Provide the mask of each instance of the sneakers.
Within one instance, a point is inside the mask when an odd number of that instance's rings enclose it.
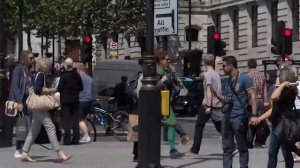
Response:
[[[185,135],[181,137],[181,143],[182,145],[186,145],[190,139],[191,138],[187,135]]]
[[[178,150],[174,149],[173,148],[170,152],[170,158],[172,159],[176,159],[180,158],[184,156],[184,153],[180,153]]]
[[[16,150],[14,156],[14,158],[21,158],[22,153],[21,150]]]
[[[239,151],[237,149],[233,151],[232,155],[235,156],[237,156],[235,155],[239,156]]]
[[[87,143],[91,142],[91,138],[89,137],[84,136],[79,142],[80,143]]]

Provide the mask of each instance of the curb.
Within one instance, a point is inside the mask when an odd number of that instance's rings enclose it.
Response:
[[[197,119],[197,115],[196,117],[178,117],[177,120],[180,121],[184,122],[195,123]]]

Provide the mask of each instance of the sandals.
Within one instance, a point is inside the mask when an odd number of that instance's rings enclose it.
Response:
[[[36,162],[36,160],[33,160],[27,153],[23,153],[20,158],[22,162]]]
[[[66,156],[66,158],[59,158],[59,163],[62,163],[67,161],[71,159],[73,157],[71,156]]]

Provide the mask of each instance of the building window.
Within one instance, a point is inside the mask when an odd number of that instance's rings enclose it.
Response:
[[[272,30],[272,38],[275,39],[276,31],[276,25],[278,18],[278,1],[272,1],[271,6],[271,14]]]
[[[293,0],[292,3],[292,11],[293,27],[293,41],[298,41],[299,39],[299,0]]]
[[[239,10],[237,9],[233,11],[233,29],[234,33],[233,31],[234,39],[234,50],[238,50],[239,46],[238,48],[239,42]]]
[[[219,13],[215,15],[215,24],[216,30],[217,32],[221,32],[221,14]]]
[[[198,41],[198,38],[199,30],[195,28],[191,28],[191,41]],[[189,28],[187,28],[186,31],[186,41],[189,41],[190,37],[188,36],[190,35]]]
[[[258,13],[258,7],[259,6],[255,5],[253,6],[252,6],[251,10],[251,14],[252,30],[252,47],[257,47],[257,41],[258,37],[256,36],[258,36],[257,31]]]

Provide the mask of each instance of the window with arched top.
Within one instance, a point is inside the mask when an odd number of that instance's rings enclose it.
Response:
[[[186,35],[186,41],[192,40],[190,41],[198,41],[199,29],[195,28],[192,27],[190,30],[188,27],[185,31]],[[191,33],[190,31],[191,30]]]

